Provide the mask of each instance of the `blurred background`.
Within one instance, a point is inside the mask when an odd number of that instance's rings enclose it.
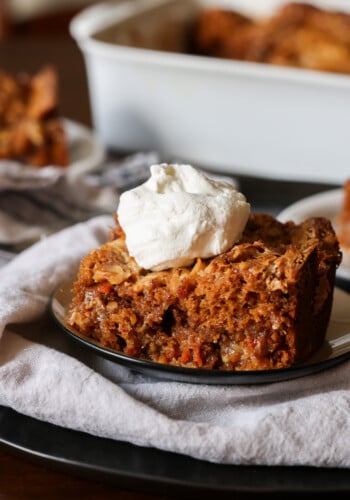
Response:
[[[91,117],[84,65],[82,55],[69,33],[69,23],[74,16],[85,7],[99,2],[95,0],[0,0],[0,62],[2,70],[15,73],[23,71],[32,73],[39,70],[43,64],[52,63],[56,66],[60,77],[60,110],[63,115],[87,125],[91,125]],[[68,78],[70,90],[66,89]]]
[[[67,34],[67,28],[69,21],[73,15],[86,6],[95,2],[92,0],[2,0],[0,4],[1,34],[1,38],[4,39],[10,36],[50,34]]]
[[[266,94],[269,98],[253,104],[245,97],[245,90],[251,88],[254,83],[252,78],[242,85],[242,98],[237,98],[237,93],[231,92],[232,99],[237,99],[231,108],[239,104],[232,117],[238,119],[238,126],[231,120],[228,127],[223,127],[215,92],[209,88],[210,94],[208,99],[203,90],[203,82],[213,81],[203,73],[201,86],[179,84],[171,88],[179,89],[179,95],[163,101],[163,109],[167,109],[172,101],[182,103],[175,108],[185,112],[189,103],[202,92],[205,97],[201,111],[205,113],[202,130],[195,126],[191,127],[191,135],[179,132],[180,127],[173,126],[186,148],[196,147],[195,153],[202,161],[205,149],[213,143],[218,146],[206,165],[196,165],[215,170],[220,169],[221,165],[213,165],[218,155],[226,148],[226,156],[232,164],[232,172],[256,209],[263,208],[275,214],[295,200],[339,184],[344,179],[332,175],[339,162],[337,158],[342,152],[341,148],[332,148],[327,141],[318,141],[317,132],[300,119],[300,113],[308,119],[316,114],[320,131],[324,134],[329,130],[339,143],[348,144],[346,127],[338,127],[337,131],[326,115],[327,98],[323,91],[326,87],[321,85],[321,100],[317,101],[311,87],[307,85],[309,110],[301,109],[300,103],[289,107],[290,116],[286,117],[281,110],[287,100],[283,97],[290,92],[289,102],[295,97],[286,87],[288,80],[284,79],[282,86],[275,86],[273,81]],[[34,73],[47,63],[55,65],[59,78],[59,110],[61,115],[93,129],[97,127],[92,118],[91,101],[88,85],[87,69],[82,52],[68,30],[71,19],[84,8],[101,2],[97,0],[1,0],[0,5],[0,65],[3,70],[14,73],[23,72]],[[123,123],[135,123],[143,131],[154,124],[154,107],[150,110],[145,123],[139,118],[143,110],[136,103],[128,115],[119,102],[115,114],[119,111],[121,127],[108,127],[121,136],[129,132]],[[295,154],[299,161],[303,156],[303,147],[314,161],[315,154],[322,161],[326,155],[320,152],[323,148],[332,160],[332,167],[322,169],[316,160],[317,169],[305,168],[298,176],[291,166],[291,157]],[[269,156],[263,154],[267,147],[277,167],[274,172],[281,182],[277,183],[275,177],[260,175],[271,165]],[[156,96],[160,93],[150,75],[146,86],[142,80],[139,88],[149,91],[149,96]],[[112,102],[117,80],[103,83]],[[331,94],[334,100],[339,99],[342,91],[346,100],[347,88],[342,84]],[[128,85],[118,86],[118,97],[124,106]],[[167,119],[177,125],[174,109],[172,117],[167,110]],[[171,70],[168,75],[169,84],[174,83],[175,71]],[[348,118],[342,107],[338,113],[345,122]],[[136,85],[130,85],[136,96],[142,95]],[[255,170],[259,175],[259,189],[256,188]],[[158,128],[164,118],[157,112]],[[216,134],[212,134],[213,122],[218,123]],[[283,169],[290,163],[288,175],[284,175]],[[252,163],[240,161],[245,154]],[[304,175],[308,178],[306,184],[299,182]],[[251,136],[254,130],[262,132],[255,137]],[[191,113],[185,121],[192,120],[195,113]],[[228,79],[224,78],[219,82],[222,86]],[[231,154],[229,141],[234,142]],[[144,152],[148,149],[142,147],[137,149]],[[303,87],[298,84],[294,87],[298,90]],[[182,151],[176,152],[181,159]],[[323,179],[319,179],[321,173],[325,174]],[[205,107],[211,111],[206,114]],[[167,97],[172,95],[169,89]],[[246,5],[254,3],[249,0]],[[158,144],[155,140],[155,151]],[[184,160],[188,159],[184,153]]]

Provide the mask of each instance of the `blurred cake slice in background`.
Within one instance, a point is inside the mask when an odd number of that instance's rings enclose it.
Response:
[[[33,76],[26,74],[13,75],[6,72],[0,72],[0,159],[9,159],[18,161],[22,163],[37,167],[52,165],[63,167],[67,166],[69,162],[69,155],[66,134],[58,112],[58,79],[56,69],[52,66],[46,66]]]

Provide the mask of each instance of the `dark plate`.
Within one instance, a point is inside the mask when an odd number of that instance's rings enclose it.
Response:
[[[75,340],[103,357],[126,366],[141,373],[166,380],[206,384],[253,384],[275,382],[296,378],[320,371],[335,365],[350,357],[350,317],[342,320],[341,324],[337,321],[330,323],[324,344],[316,354],[305,363],[287,369],[252,371],[231,371],[209,370],[177,367],[143,360],[125,355],[115,350],[104,347],[96,341],[85,337],[67,325],[65,318],[71,298],[72,281],[67,281],[55,290],[50,302],[50,310],[55,320],[61,329]],[[341,290],[336,290],[335,299],[335,309],[348,308],[348,299]],[[344,307],[341,303],[345,300]]]
[[[301,494],[337,493],[336,498],[345,497],[350,490],[350,475],[348,469],[338,469],[303,467],[240,466],[215,464],[172,453],[96,437],[84,433],[58,427],[17,413],[11,409],[0,406],[0,443],[14,453],[29,458],[33,461],[44,465],[89,479],[113,483],[125,488],[147,492],[159,493],[177,498],[218,498],[254,498],[262,496],[266,498],[281,498],[280,494],[288,493],[295,497],[301,498]]]

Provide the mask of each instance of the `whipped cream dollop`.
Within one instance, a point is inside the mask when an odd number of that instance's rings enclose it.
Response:
[[[151,176],[145,183],[121,195],[117,212],[119,222],[126,236],[126,243],[129,253],[142,268],[157,271],[173,267],[191,265],[196,258],[208,258],[226,251],[240,239],[250,214],[250,206],[243,194],[236,190],[234,186],[226,182],[220,182],[211,179],[190,165],[170,164],[151,165]]]

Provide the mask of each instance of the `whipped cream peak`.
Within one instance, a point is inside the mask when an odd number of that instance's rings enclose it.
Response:
[[[173,267],[190,266],[196,258],[208,258],[226,251],[239,240],[249,217],[250,207],[243,194],[237,191],[233,185],[211,179],[190,165],[168,164],[150,166],[151,176],[145,183],[121,195],[117,212],[119,222],[126,235],[126,243],[129,253],[142,268],[158,271]]]

